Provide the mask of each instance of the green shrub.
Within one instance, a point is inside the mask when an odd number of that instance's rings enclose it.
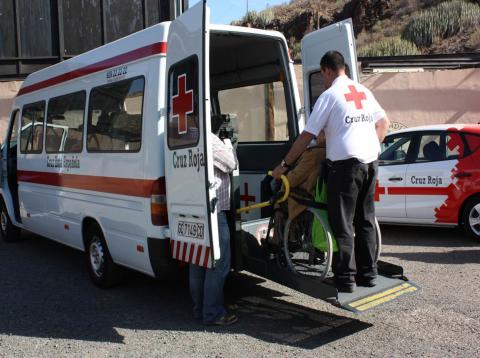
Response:
[[[378,42],[373,43],[362,47],[358,50],[358,55],[362,57],[370,57],[393,56],[418,55],[420,54],[419,49],[411,42],[403,39],[398,36],[384,39]]]
[[[267,8],[257,14],[256,23],[253,25],[257,25],[255,27],[264,29],[270,26],[272,23],[274,19],[274,13],[272,9],[271,8]]]
[[[435,38],[447,38],[453,36],[466,29],[470,28],[474,28],[480,25],[480,6],[470,2],[466,2],[462,0],[454,0],[445,2],[422,12],[408,23],[403,32],[403,38],[414,43],[419,47],[428,47],[432,45]]]

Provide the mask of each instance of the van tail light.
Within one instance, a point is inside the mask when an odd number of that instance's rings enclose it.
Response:
[[[151,220],[153,225],[158,226],[163,226],[168,225],[167,201],[166,194],[165,178],[162,177],[155,181],[152,187],[151,198]]]

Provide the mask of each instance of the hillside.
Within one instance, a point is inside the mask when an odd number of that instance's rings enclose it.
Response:
[[[284,5],[274,6],[260,12],[250,12],[234,24],[238,25],[278,30],[286,36],[294,57],[298,58],[300,49],[300,39],[307,33],[337,21],[351,17],[353,21],[359,56],[381,56],[480,52],[480,0],[316,0],[293,0]]]

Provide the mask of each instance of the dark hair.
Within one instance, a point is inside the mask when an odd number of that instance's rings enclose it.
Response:
[[[326,68],[336,71],[337,71],[345,69],[345,62],[344,58],[340,52],[336,51],[328,51],[321,59],[320,64],[321,68],[327,69]]]

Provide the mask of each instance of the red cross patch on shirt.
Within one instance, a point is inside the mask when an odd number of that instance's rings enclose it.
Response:
[[[187,80],[186,74],[183,74],[177,77],[177,87],[178,93],[172,97],[172,119],[177,118],[178,122],[178,134],[183,134],[187,133],[187,115],[194,112],[193,94],[193,90],[187,90],[186,86]]]
[[[349,87],[350,93],[346,93],[345,96],[346,101],[349,102],[353,101],[357,110],[359,109],[363,109],[362,101],[367,99],[366,96],[367,95],[363,92],[357,92],[356,88],[352,85],[347,86]]]

